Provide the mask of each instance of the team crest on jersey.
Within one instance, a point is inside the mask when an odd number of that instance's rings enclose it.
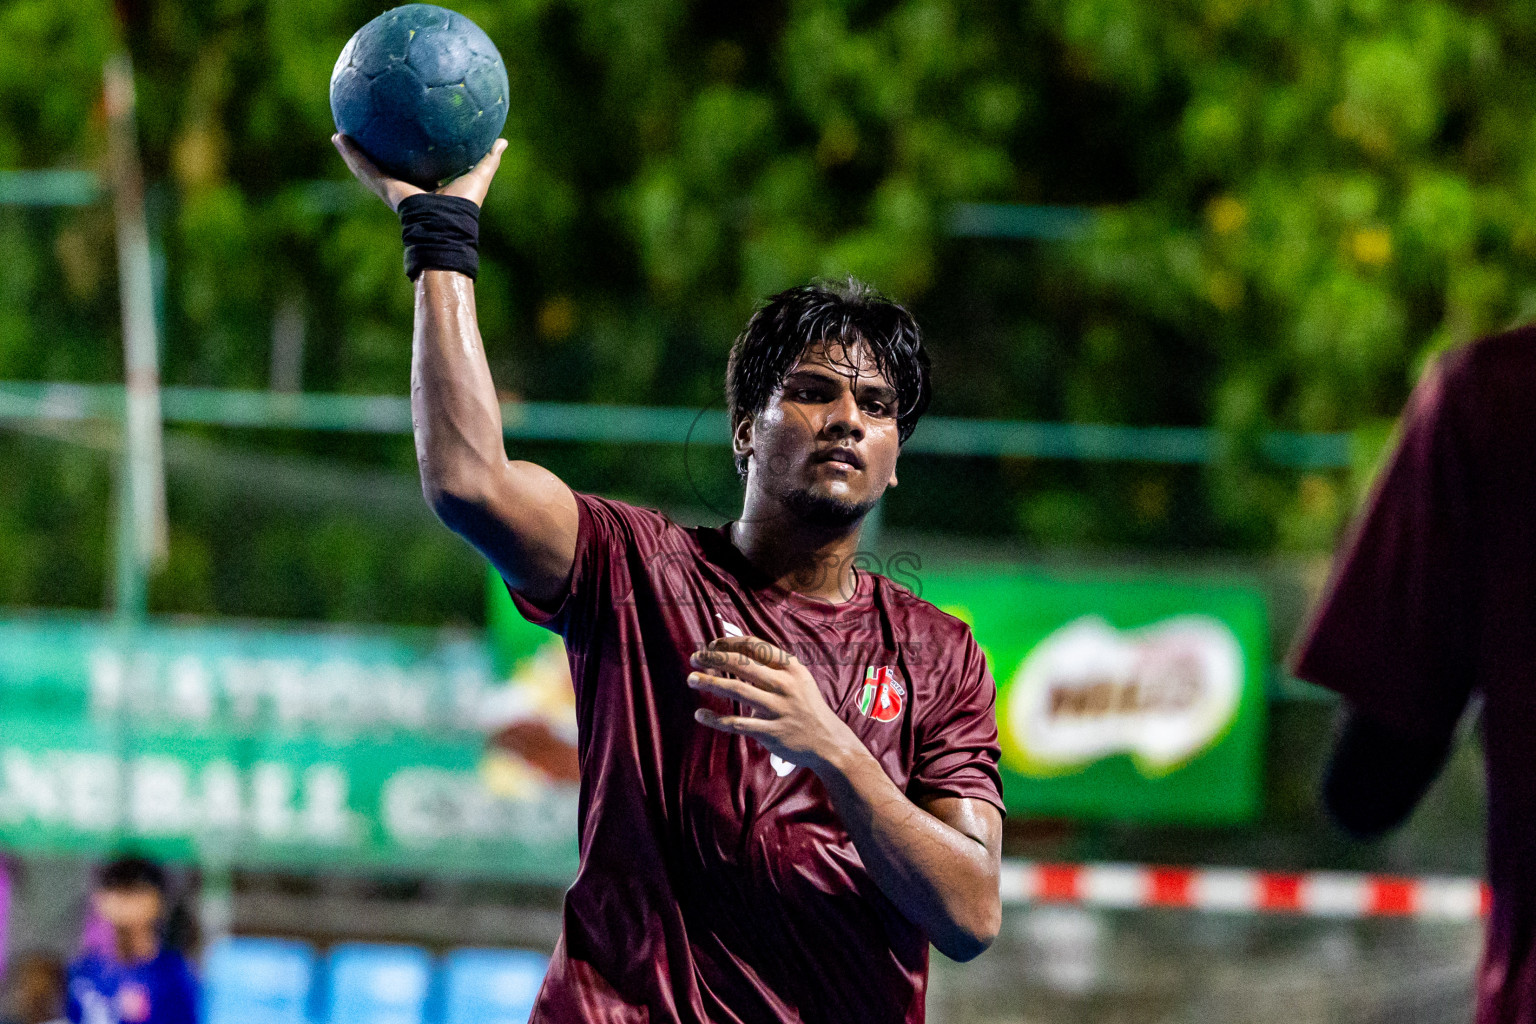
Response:
[[[126,1024],[139,1024],[148,1020],[151,1010],[151,1003],[148,989],[142,984],[130,981],[125,983],[119,988],[116,998],[118,1018]]]
[[[871,666],[866,669],[866,676],[857,706],[861,713],[879,722],[890,722],[899,717],[906,701],[906,691],[890,666]]]

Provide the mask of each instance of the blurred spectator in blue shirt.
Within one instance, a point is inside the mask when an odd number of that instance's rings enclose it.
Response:
[[[69,967],[67,1015],[72,1024],[198,1024],[197,984],[185,958],[162,942],[161,929],[166,910],[167,879],[161,867],[143,858],[127,856],[106,866],[92,895],[94,910],[112,931],[110,949],[86,949]]]

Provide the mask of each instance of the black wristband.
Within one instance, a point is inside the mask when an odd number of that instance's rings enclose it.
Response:
[[[473,279],[478,275],[478,222],[480,207],[471,200],[455,196],[421,193],[404,198],[396,208],[401,220],[406,275],[413,283],[425,269],[440,269],[460,272]]]

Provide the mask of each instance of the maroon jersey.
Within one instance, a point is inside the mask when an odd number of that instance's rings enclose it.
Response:
[[[860,571],[853,599],[837,606],[788,591],[762,576],[730,542],[727,527],[684,529],[657,512],[578,493],[579,530],[570,588],[551,612],[513,595],[523,615],[564,637],[576,693],[581,773],[579,813],[581,868],[565,899],[563,931],[531,1019],[539,1024],[618,1022],[918,1022],[923,1020],[929,939],[878,890],[814,773],[773,757],[756,741],[719,732],[694,721],[696,707],[742,714],[739,704],[688,688],[689,656],[715,637],[753,635],[791,652],[808,667],[830,707],[854,730],[900,789],[915,800],[938,795],[979,798],[1001,806],[993,680],[967,626],[884,578]]]
[[[1525,328],[1479,342],[1443,358],[1418,385],[1403,415],[1400,440],[1366,511],[1338,562],[1331,585],[1295,660],[1296,675],[1339,691],[1361,712],[1411,733],[1430,736],[1451,730],[1474,690],[1481,693],[1488,794],[1488,868],[1492,905],[1478,987],[1478,1024],[1536,1024],[1536,329]]]

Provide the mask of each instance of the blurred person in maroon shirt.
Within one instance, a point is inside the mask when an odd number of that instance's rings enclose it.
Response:
[[[1472,694],[1479,694],[1488,797],[1487,870],[1493,898],[1478,986],[1477,1024],[1536,1024],[1536,328],[1524,328],[1483,340],[1440,358],[1419,383],[1404,412],[1397,445],[1338,560],[1327,591],[1292,660],[1297,677],[1337,690],[1345,700],[1343,724],[1323,785],[1324,804],[1337,823],[1360,838],[1376,837],[1404,821],[1449,757],[1457,727]]]
[[[968,626],[857,563],[861,523],[896,477],[897,454],[929,402],[928,360],[911,314],[855,282],[786,290],[756,312],[732,349],[727,375],[734,456],[747,488],[741,517],[720,527],[684,529],[660,513],[572,490],[543,467],[505,457],[501,416],[475,317],[473,238],[501,145],[472,172],[433,195],[383,177],[347,138],[336,143],[355,174],[401,214],[416,307],[411,394],[423,488],[435,512],[498,567],[523,615],[564,637],[576,692],[580,775],[578,876],[566,895],[562,935],[531,1019],[536,1022],[923,1021],[929,941],[956,960],[979,955],[1000,929],[998,878],[1002,808],[993,682]]]

